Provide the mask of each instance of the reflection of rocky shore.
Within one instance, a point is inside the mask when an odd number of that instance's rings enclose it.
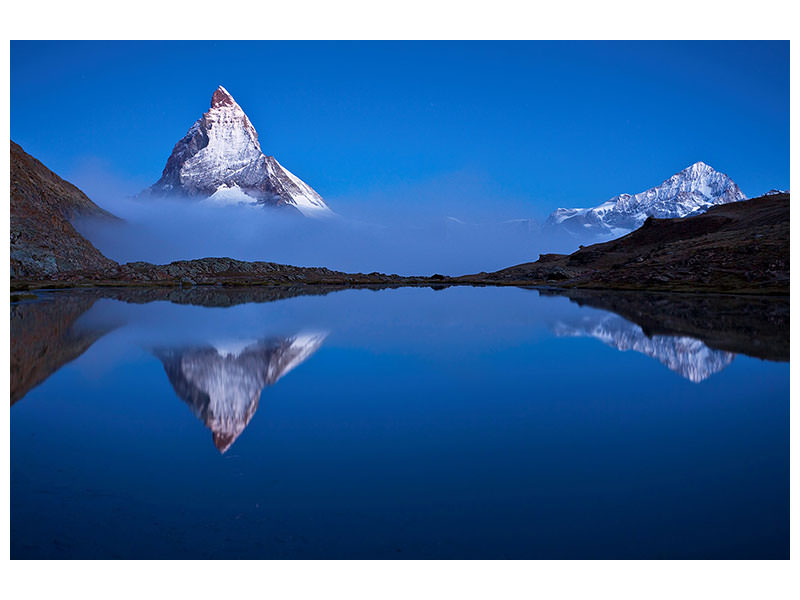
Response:
[[[348,288],[341,286],[313,286],[302,284],[294,285],[266,286],[192,286],[188,287],[164,286],[97,288],[97,292],[106,298],[115,299],[126,303],[143,304],[156,301],[166,301],[176,304],[215,307],[226,307],[249,303],[266,303],[298,296],[311,295],[325,295]]]
[[[251,420],[257,408],[260,395],[265,386],[272,385],[284,375],[303,362],[319,348],[327,334],[307,333],[287,338],[277,338],[260,341],[227,342],[187,348],[160,348],[153,351],[163,364],[167,375],[177,395],[189,405],[194,413],[212,431],[214,444],[220,452],[225,452],[239,436]]]
[[[94,342],[114,328],[111,324],[100,327],[88,327],[76,321],[96,302],[96,297],[79,294],[60,294],[32,301],[12,302],[10,311],[11,335],[10,360],[11,374],[11,405],[21,399],[34,387],[45,381],[53,372],[82,355]]]
[[[378,285],[364,285],[356,286],[334,285],[328,286],[297,283],[292,285],[225,286],[221,285],[195,286],[144,286],[71,288],[49,293],[53,297],[80,297],[93,300],[104,298],[134,304],[145,304],[158,301],[166,301],[174,304],[213,307],[227,307],[250,303],[266,303],[301,296],[323,296],[331,293],[348,289],[384,289],[398,286]]]
[[[165,300],[177,304],[226,307],[239,304],[268,302],[309,294],[324,294],[348,288],[298,285],[286,286],[227,287],[223,286],[95,288],[35,293],[37,300],[11,300],[11,403],[16,402],[62,366],[78,357],[103,335],[115,327],[113,323],[98,324],[78,318],[102,298],[138,304]],[[789,361],[789,300],[784,297],[733,296],[665,293],[611,292],[584,290],[537,290],[541,295],[565,295],[577,304],[614,312],[639,326],[645,337],[665,336],[694,338],[713,349],[771,360]]]
[[[683,377],[697,383],[724,369],[733,361],[735,354],[718,350],[713,350],[701,341],[690,337],[658,335],[648,337],[640,327],[616,315],[610,314],[596,314],[583,316],[568,323],[560,321],[551,326],[553,331],[557,336],[574,337],[593,337],[621,351],[633,350],[655,359]]]

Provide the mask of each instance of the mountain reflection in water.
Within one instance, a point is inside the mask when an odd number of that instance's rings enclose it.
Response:
[[[190,406],[192,411],[212,432],[214,444],[221,453],[227,451],[249,423],[255,413],[262,390],[267,386],[275,384],[280,378],[307,359],[320,347],[327,333],[301,333],[291,337],[256,341],[244,340],[184,348],[156,348],[153,353],[162,361],[166,373],[177,395]]]
[[[734,360],[735,354],[710,348],[700,340],[685,336],[654,335],[649,338],[641,328],[617,315],[598,313],[590,315],[583,315],[578,319],[570,322],[558,321],[551,326],[553,333],[560,337],[592,337],[620,351],[634,350],[657,360],[674,372],[695,383],[699,383],[728,366]]]
[[[549,323],[550,331],[558,337],[593,337],[621,351],[634,350],[657,360],[674,372],[694,382],[700,382],[730,365],[737,353],[775,361],[788,361],[788,331],[789,307],[787,298],[603,292],[583,290],[539,290],[539,296],[559,298],[566,296],[580,307],[588,306],[595,310],[577,310]],[[209,307],[230,307],[272,303],[298,296],[326,295],[337,290],[297,285],[293,287],[228,289],[223,287],[167,288],[103,288],[37,293],[37,299],[11,303],[11,402],[16,402],[66,364],[81,356],[99,339],[126,323],[122,330],[137,330],[137,320],[122,310],[123,317],[97,310],[98,300],[118,307],[156,302]],[[234,345],[206,341],[230,335],[224,318],[216,324],[217,335],[185,342],[164,341],[147,338],[137,340],[141,347],[148,348],[160,359],[175,392],[213,432],[216,446],[225,452],[252,418],[261,391],[314,353],[328,334],[318,333],[276,336],[267,332],[256,335],[233,334]]]

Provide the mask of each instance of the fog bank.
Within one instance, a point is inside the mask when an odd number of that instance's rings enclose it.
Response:
[[[449,177],[419,185],[405,184],[376,193],[331,200],[336,217],[325,219],[305,218],[290,211],[248,206],[216,206],[200,200],[127,199],[107,188],[95,201],[123,219],[124,223],[79,222],[75,224],[105,255],[119,262],[143,261],[159,263],[206,257],[227,257],[250,261],[261,260],[301,266],[323,266],[342,271],[430,275],[436,273],[453,275],[493,270],[537,259],[541,252],[572,252],[579,242],[569,237],[542,233],[539,219],[527,218],[525,204],[516,200],[493,197],[487,184],[470,177]],[[87,188],[99,189],[95,182],[85,182]]]

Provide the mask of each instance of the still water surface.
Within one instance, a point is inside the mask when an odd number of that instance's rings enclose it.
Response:
[[[11,558],[789,558],[789,385],[787,308],[770,300],[751,327],[742,308],[676,305],[672,299],[625,297],[610,304],[605,297],[577,299],[514,288],[408,288],[391,290],[354,290],[278,299],[261,292],[220,292],[212,297],[147,297],[145,292],[50,292],[12,305]]]

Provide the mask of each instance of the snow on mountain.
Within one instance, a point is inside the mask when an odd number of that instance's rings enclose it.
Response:
[[[193,412],[212,432],[214,444],[221,453],[225,452],[242,433],[256,412],[260,396],[264,387],[275,384],[278,380],[307,359],[321,346],[328,333],[307,331],[288,338],[277,338],[259,341],[249,340],[223,340],[200,347],[155,349],[154,353],[162,361],[166,373],[177,395],[190,406]]]
[[[735,354],[710,348],[700,340],[685,336],[655,335],[649,338],[640,327],[616,315],[598,313],[584,316],[575,322],[558,321],[550,327],[557,337],[592,337],[620,351],[632,350],[657,360],[671,370],[695,383],[699,383],[728,366],[735,359]]]
[[[225,88],[221,86],[213,93],[210,109],[194,123],[185,136],[175,145],[160,179],[145,192],[154,196],[185,196],[208,200],[213,204],[247,204],[292,208],[309,217],[329,216],[334,214],[317,192],[281,165],[274,157],[263,154],[256,130],[242,109]]]
[[[743,200],[747,199],[731,178],[702,162],[697,162],[669,178],[658,186],[636,194],[621,194],[594,208],[559,208],[550,215],[546,225],[564,227],[578,233],[588,233],[620,235],[640,227],[649,216],[660,218],[681,218],[705,212],[710,206]]]
[[[210,205],[223,206],[227,205],[231,206],[246,205],[257,206],[254,202],[254,198],[250,196],[237,185],[235,183],[230,185],[224,183],[210,196],[202,201]]]

